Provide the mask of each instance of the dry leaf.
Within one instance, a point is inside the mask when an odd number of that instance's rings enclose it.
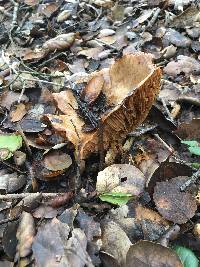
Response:
[[[126,259],[126,267],[147,267],[145,266],[158,267],[164,266],[171,267],[183,267],[183,266],[178,256],[174,251],[159,244],[147,241],[139,241],[139,242],[129,248]]]
[[[11,107],[14,102],[18,101],[19,97],[20,97],[20,93],[18,93],[11,91],[5,91],[5,92],[1,94],[0,99],[0,105],[3,107],[7,108],[9,111]],[[28,102],[29,99],[28,98],[26,95],[24,95],[21,97],[21,101]]]
[[[52,17],[51,16],[58,8],[59,7],[57,3],[52,2],[52,3],[43,4],[39,5],[38,12],[42,13],[43,14],[48,18]]]
[[[179,177],[173,178],[169,181],[163,182],[158,182],[155,187],[154,190],[153,198],[157,208],[160,214],[166,219],[175,223],[181,224],[185,223],[191,218],[195,215],[195,212],[197,208],[196,202],[192,195],[186,192],[181,192],[180,189],[181,185],[185,183],[188,179],[183,176],[184,177]]]
[[[140,170],[133,166],[128,164],[114,164],[110,166],[99,172],[97,177],[96,190],[101,193],[108,192],[130,193],[131,194],[135,196],[137,196],[142,193],[144,188],[145,182],[145,178],[143,174]]]
[[[17,122],[21,120],[25,115],[27,113],[26,108],[26,106],[22,103],[17,104],[14,108],[16,109],[10,112],[11,122]]]
[[[131,243],[129,239],[126,234],[119,225],[112,221],[110,221],[104,225],[102,232],[102,246],[101,250],[107,253],[112,255],[117,261],[117,262],[122,265],[119,266],[124,266],[123,264],[125,263],[126,255],[128,250],[131,245]]]
[[[68,33],[67,34],[63,34],[56,36],[57,37],[51,39],[47,41],[43,44],[43,49],[46,51],[51,52],[57,50],[64,50],[68,48],[72,45],[75,40],[76,33]]]
[[[24,211],[23,211],[21,215],[20,223],[17,232],[17,237],[18,241],[17,250],[19,254],[19,257],[25,257],[29,255],[31,253],[32,249],[32,245],[35,233],[35,229],[34,220],[31,214]]]
[[[78,55],[82,55],[87,57],[89,59],[99,59],[99,54],[104,50],[103,47],[96,47],[94,48],[90,48],[82,50],[79,52],[78,51]]]
[[[200,63],[195,59],[194,58],[182,55],[180,55],[176,58],[178,59],[177,63],[176,61],[172,61],[168,63],[164,69],[164,72],[169,75],[174,76],[176,76],[181,73],[186,73],[184,74],[188,75],[195,71],[198,71],[200,67]]]
[[[88,103],[89,105],[93,103],[97,98],[101,92],[102,88],[103,88],[104,80],[103,76],[96,76],[90,80],[87,85],[82,91],[81,94],[81,98],[82,98],[84,102]]]
[[[128,133],[133,131],[137,126],[141,124],[146,117],[160,88],[161,71],[152,64],[152,59],[150,55],[142,53],[124,55],[122,58],[118,60],[108,69],[104,69],[99,72],[93,73],[87,78],[89,82],[92,78],[101,76],[104,78],[104,82],[102,92],[105,96],[107,105],[112,107],[107,112],[102,114],[101,118],[103,129],[103,139],[104,149],[107,149],[112,142],[120,142],[125,138]],[[78,107],[75,96],[70,90],[57,94],[53,94],[58,106],[58,107],[65,115],[56,116],[52,115],[45,116],[57,131],[66,132],[66,136],[75,146],[77,153],[79,146],[80,157],[83,159],[93,152],[97,152],[99,148],[99,138],[98,129],[92,132],[84,132],[83,127],[85,123],[76,111]]]
[[[29,61],[36,60],[36,61],[41,59],[45,57],[47,55],[47,51],[43,50],[40,49],[40,50],[29,51],[24,54],[23,56],[23,60],[25,61]]]

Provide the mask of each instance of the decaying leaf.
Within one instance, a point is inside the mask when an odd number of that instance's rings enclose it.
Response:
[[[104,149],[107,149],[112,142],[121,142],[129,132],[133,131],[146,117],[159,90],[160,86],[161,71],[152,64],[152,59],[149,54],[139,53],[122,56],[122,58],[118,60],[108,69],[104,69],[89,76],[89,78],[85,81],[90,81],[92,78],[100,76],[104,78],[104,83],[101,91],[104,95],[106,99],[106,105],[111,108],[106,112],[100,115],[102,124],[103,134],[103,143]],[[78,105],[75,97],[71,91],[67,90],[54,96],[59,108],[65,115],[56,116],[52,115],[47,115],[46,117],[55,129],[66,133],[66,137],[74,144],[77,153],[80,152],[80,158],[85,159],[90,153],[99,151],[99,130],[98,128],[91,132],[84,132],[83,127],[85,123],[83,119],[79,115],[77,111]],[[62,99],[62,101],[58,103],[57,99]]]
[[[181,73],[185,73],[187,75],[191,74],[193,72],[198,70],[200,66],[200,63],[194,58],[182,55],[180,55],[176,58],[179,60],[175,61],[172,61],[168,63],[164,69],[164,72],[169,75],[174,76],[176,76]]]
[[[22,103],[20,103],[15,106],[15,110],[13,110],[10,112],[11,122],[16,122],[21,120],[27,112],[26,110],[26,106]]]
[[[109,222],[105,224],[103,228],[102,239],[102,251],[112,255],[116,260],[118,264],[124,266],[123,264],[125,263],[126,255],[128,250],[131,245],[131,243],[129,239],[126,234],[119,225],[112,221],[109,221]]]
[[[42,227],[40,227],[36,236],[34,240],[32,248],[35,259],[38,266],[49,267],[53,267],[57,266],[60,267],[64,266],[77,267],[83,267],[85,266],[90,267],[94,267],[86,251],[87,241],[86,237],[83,231],[79,228],[75,228],[72,232],[72,236],[68,239],[70,229],[68,225],[64,223],[61,223],[58,219],[54,218],[51,222],[46,224]]]
[[[104,81],[104,80],[103,76],[96,76],[90,80],[87,85],[82,91],[81,93],[81,97],[86,103],[91,104],[96,100],[100,93],[103,87]]]
[[[28,256],[31,253],[32,249],[32,245],[35,233],[35,229],[34,220],[31,214],[24,211],[23,211],[21,215],[21,219],[19,225],[16,236],[17,236],[18,241],[17,250],[19,258]]]
[[[175,223],[177,223],[181,224],[185,223],[196,214],[195,213],[197,207],[195,198],[190,194],[186,192],[182,192],[181,193],[180,188],[182,184],[187,181],[187,177],[182,176],[184,177],[179,177],[173,178],[169,181],[163,182],[158,182],[154,190],[153,198],[157,208],[160,214],[166,219]]]
[[[154,267],[159,267],[163,266],[174,267],[183,267],[183,266],[178,256],[174,251],[159,244],[147,241],[141,241],[130,247],[127,254],[126,263],[125,267],[147,267],[145,266]]]
[[[76,34],[74,33],[66,33],[68,34],[63,34],[56,36],[56,37],[45,42],[43,45],[44,50],[48,51],[49,52],[57,50],[63,50],[69,48],[71,46],[75,39]]]
[[[53,171],[57,171],[66,169],[72,164],[72,160],[70,156],[70,155],[67,154],[62,152],[63,151],[51,151],[45,156],[44,161],[44,166],[49,170]]]
[[[96,189],[97,191],[102,193],[107,192],[111,192],[126,193],[134,195],[132,196],[137,196],[142,193],[144,188],[145,182],[145,178],[143,174],[140,170],[133,166],[128,164],[113,164],[102,171],[98,173],[97,180]]]
[[[198,118],[194,119],[188,123],[184,123],[180,124],[178,128],[175,132],[181,139],[194,140],[195,140],[200,142],[200,119]]]

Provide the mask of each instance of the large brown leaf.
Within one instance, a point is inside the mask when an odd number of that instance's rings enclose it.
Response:
[[[133,130],[144,121],[159,91],[161,75],[161,70],[153,65],[151,55],[139,52],[134,54],[125,55],[114,63],[109,69],[104,69],[90,75],[87,81],[89,83],[95,77],[103,77],[104,83],[101,82],[101,92],[105,95],[107,106],[112,107],[101,115],[101,119],[103,131],[103,148],[107,149],[111,143],[120,142],[125,138],[127,134]],[[67,139],[73,143],[76,149],[77,153],[80,152],[80,158],[85,159],[90,153],[99,151],[99,129],[97,128],[91,132],[84,132],[83,129],[84,121],[78,114],[77,110],[78,106],[75,97],[71,91],[67,90],[53,95],[58,107],[65,115],[47,115],[46,117],[57,131],[65,132]],[[99,86],[95,85],[94,91],[97,87],[99,91]]]

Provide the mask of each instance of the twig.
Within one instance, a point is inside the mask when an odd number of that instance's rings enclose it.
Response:
[[[32,158],[32,152],[29,145],[26,137],[19,123],[17,123],[17,129],[20,134],[22,137],[24,142],[27,149],[27,151],[30,157],[31,156]]]
[[[49,198],[53,197],[60,196],[64,195],[66,193],[42,193],[39,192],[35,193],[26,193],[12,194],[8,194],[4,195],[0,194],[0,200],[10,200],[21,199],[29,196],[34,197],[36,197],[40,195],[44,198]]]
[[[12,14],[8,12],[4,9],[5,8],[1,6],[0,9],[0,13],[1,13],[6,16],[10,18],[12,17]]]
[[[172,148],[157,134],[153,134],[157,139],[159,141],[163,144],[166,149],[167,147],[167,149],[172,155],[174,152],[173,148]]]
[[[0,159],[0,163],[1,163],[6,166],[14,170],[15,171],[16,171],[22,174],[23,174],[27,173],[22,171],[16,167],[11,165],[11,164]]]
[[[14,1],[15,0],[10,0],[14,6],[12,18],[11,29],[10,31],[12,32],[12,31],[17,24],[17,20],[19,5],[20,4]]]
[[[171,114],[168,108],[164,99],[163,98],[159,98],[160,102],[161,101],[164,108],[169,118],[173,123],[174,121],[174,119]]]
[[[185,96],[181,96],[183,97],[179,97],[177,100],[178,103],[184,102],[195,105],[196,106],[200,106],[200,100],[197,98]]]
[[[70,120],[74,128],[79,141],[78,144],[78,148],[77,163],[77,178],[75,182],[75,195],[76,193],[80,183],[81,174],[80,174],[81,172],[80,171],[81,167],[80,164],[81,166],[80,159],[81,161],[80,156],[80,146],[81,144],[80,137],[75,124],[74,124],[72,119]]]
[[[187,187],[191,185],[191,184],[196,182],[200,176],[200,169],[194,173],[189,180],[186,181],[180,188],[181,191],[184,191]]]
[[[152,18],[151,19],[148,24],[145,30],[152,27],[156,21],[158,17],[159,13],[160,15],[161,9],[158,7],[155,11]]]
[[[103,131],[104,129],[103,124],[101,118],[100,118],[98,122],[98,142],[99,154],[100,158],[99,165],[99,171],[103,170],[104,166],[104,162],[105,158],[104,154],[104,150],[103,135]]]
[[[40,68],[44,66],[48,63],[62,55],[66,55],[62,52],[61,52],[56,55],[47,60],[42,63],[38,65],[38,68]]]

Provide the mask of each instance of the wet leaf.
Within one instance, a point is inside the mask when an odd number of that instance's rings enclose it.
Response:
[[[186,182],[188,178],[186,177],[175,177],[177,178],[173,178],[169,181],[163,182],[158,182],[155,187],[154,190],[153,198],[157,208],[160,214],[166,219],[175,223],[182,224],[186,222],[195,215],[195,212],[197,208],[196,202],[192,195],[186,192],[181,192],[180,189],[181,185],[185,183]]]
[[[17,236],[18,242],[17,248],[18,256],[21,258],[28,256],[31,253],[32,249],[32,245],[35,233],[35,229],[34,220],[31,214],[24,211],[23,210],[20,220],[19,225],[16,236]]]
[[[62,223],[58,220],[55,217],[52,221],[39,228],[38,232],[34,240],[32,248],[33,250],[33,254],[35,258],[37,265],[45,267],[55,266],[62,267],[60,266],[82,267],[86,266],[93,267],[93,265],[90,261],[90,259],[86,251],[87,242],[86,237],[83,231],[77,228],[72,231],[72,236],[68,239],[70,231],[69,225]]]
[[[128,251],[126,259],[126,267],[147,267],[145,266],[154,267],[159,267],[163,266],[174,267],[183,267],[183,266],[177,254],[172,250],[166,247],[164,247],[159,244],[147,241],[141,241],[131,246]]]
[[[50,151],[44,158],[44,166],[49,170],[53,171],[57,171],[66,169],[70,167],[72,163],[72,159],[71,159],[70,155],[67,154],[62,152],[63,151]]]
[[[199,265],[199,261],[197,257],[195,255],[190,249],[180,246],[177,246],[173,247],[173,251],[174,249],[175,251],[178,255],[184,267],[198,267]]]
[[[3,233],[2,243],[3,247],[3,248],[5,252],[9,258],[13,259],[16,253],[17,241],[16,234],[19,222],[17,221],[13,221],[15,222],[8,223],[8,224],[5,229]]]
[[[112,221],[108,221],[103,227],[102,234],[102,246],[101,250],[113,256],[116,261],[117,261],[119,265],[124,266],[125,264],[126,255],[128,250],[131,245],[131,243],[124,230],[116,223]]]
[[[111,203],[117,205],[123,205],[125,204],[133,197],[132,194],[124,193],[116,193],[112,192],[114,193],[104,193],[99,196],[99,198],[103,201]]]
[[[22,145],[22,137],[20,135],[12,134],[0,134],[0,155],[1,159],[5,160],[11,157],[15,151],[19,149]]]

